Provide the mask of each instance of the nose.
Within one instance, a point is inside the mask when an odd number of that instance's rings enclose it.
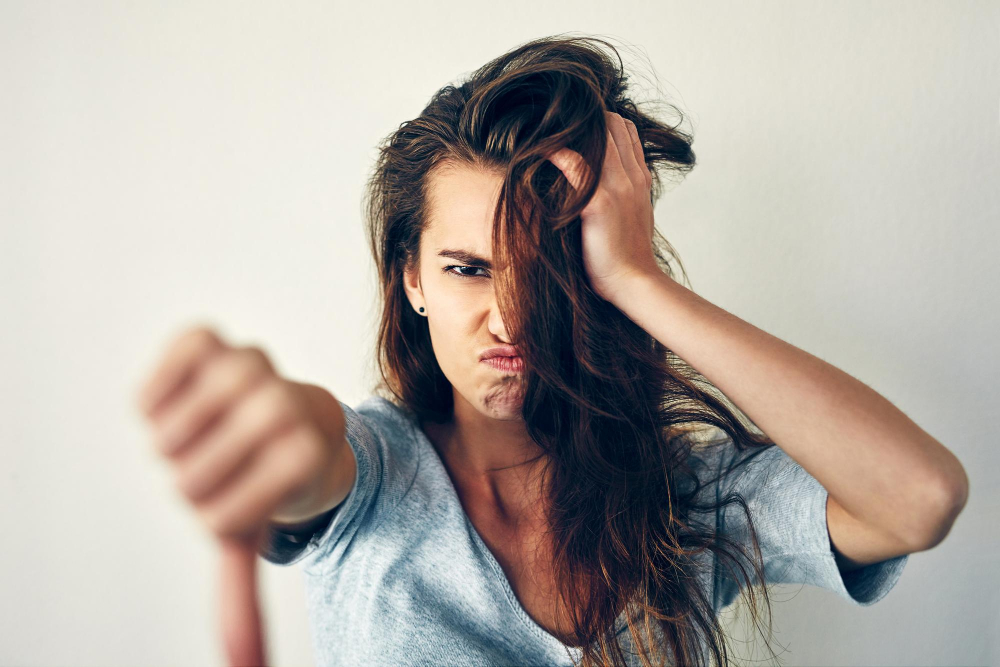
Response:
[[[505,344],[510,344],[510,340],[507,329],[501,315],[495,293],[494,293],[491,304],[488,325],[489,330],[501,340]]]

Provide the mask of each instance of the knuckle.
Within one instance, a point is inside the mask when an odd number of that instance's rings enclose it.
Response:
[[[260,390],[262,410],[268,423],[281,423],[296,420],[301,417],[300,408],[293,398],[288,388],[287,383],[280,379],[275,378],[264,383]]]
[[[211,384],[227,394],[231,394],[235,392],[241,387],[253,381],[258,375],[258,371],[255,365],[247,359],[244,355],[237,351],[233,351],[218,358],[209,368],[208,373],[211,379]]]
[[[603,187],[599,187],[595,192],[589,204],[595,211],[602,212],[605,210],[610,202],[610,196],[611,192],[607,189],[609,187],[606,183]]]
[[[273,372],[273,366],[267,354],[261,347],[254,345],[244,347],[239,350],[249,367],[259,373]]]
[[[613,180],[608,186],[609,191],[614,199],[620,199],[633,193],[634,187],[631,182],[623,178],[624,182],[617,180]],[[610,201],[605,201],[605,204],[610,204]]]
[[[196,325],[185,332],[182,336],[183,343],[198,349],[205,349],[223,346],[221,339],[212,328],[206,325]]]
[[[252,348],[241,348],[234,353],[232,361],[233,367],[232,375],[228,380],[239,386],[252,385],[274,376],[273,368],[267,358],[265,353],[259,349]]]

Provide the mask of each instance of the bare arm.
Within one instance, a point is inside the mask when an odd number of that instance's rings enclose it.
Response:
[[[354,454],[346,439],[344,415],[337,400],[330,392],[316,385],[298,383],[308,397],[323,433],[331,438],[331,446],[335,447],[334,463],[326,473],[320,476],[316,488],[304,489],[276,511],[271,518],[271,524],[286,532],[310,532],[328,520],[327,513],[341,504],[346,498],[354,484],[356,473],[356,462]]]
[[[759,427],[830,492],[830,532],[842,556],[861,562],[874,562],[906,552],[931,548],[943,539],[967,500],[968,477],[956,456],[881,395],[843,371],[763,331],[707,301],[664,274],[638,276],[615,294],[614,304],[639,325],[697,369],[741,408]]]

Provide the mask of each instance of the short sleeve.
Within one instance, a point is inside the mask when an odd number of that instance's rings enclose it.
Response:
[[[841,573],[834,555],[827,522],[827,489],[776,444],[759,453],[757,448],[738,452],[741,461],[751,454],[751,459],[731,472],[723,474],[738,455],[730,440],[728,446],[717,458],[719,466],[717,474],[723,475],[717,487],[719,501],[729,493],[738,492],[743,496],[752,515],[763,560],[766,583],[807,584],[831,591],[856,606],[870,606],[882,599],[895,586],[908,560],[907,554]],[[735,502],[720,510],[718,529],[728,537],[737,541],[753,553],[745,514],[741,506]],[[720,563],[716,566],[716,610],[728,606],[746,585],[742,578],[739,584],[732,578],[744,576],[738,570],[734,573]],[[748,575],[757,580],[750,564],[744,563]]]
[[[311,535],[298,535],[271,526],[258,553],[266,560],[277,565],[290,565],[307,559],[310,565],[322,559],[330,557],[335,549],[343,552],[367,522],[373,519],[377,505],[376,501],[384,477],[386,443],[381,431],[371,418],[361,414],[337,399],[345,415],[347,441],[356,458],[356,472],[353,486],[343,501],[329,512],[327,519],[320,524]]]

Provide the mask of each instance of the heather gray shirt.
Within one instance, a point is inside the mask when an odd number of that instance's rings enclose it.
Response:
[[[503,571],[466,514],[437,451],[418,426],[412,413],[379,396],[370,396],[354,409],[341,402],[346,418],[348,441],[357,459],[356,482],[342,504],[329,513],[330,521],[304,540],[273,529],[260,553],[267,561],[283,565],[300,563],[306,589],[312,638],[317,666],[398,665],[572,665],[581,652],[564,644],[533,621],[521,605]],[[769,583],[807,584],[832,591],[854,605],[869,606],[882,599],[896,584],[909,557],[905,555],[841,574],[835,561],[826,525],[826,489],[776,445],[706,490],[718,498],[733,490],[742,493],[753,515]],[[734,601],[741,587],[722,567],[716,567],[711,551],[697,577],[717,612]],[[743,510],[734,503],[718,514],[716,526],[729,536],[749,544]],[[717,473],[737,454],[730,442],[710,455],[699,455],[696,460]],[[616,628],[625,651],[634,650],[622,615]]]

